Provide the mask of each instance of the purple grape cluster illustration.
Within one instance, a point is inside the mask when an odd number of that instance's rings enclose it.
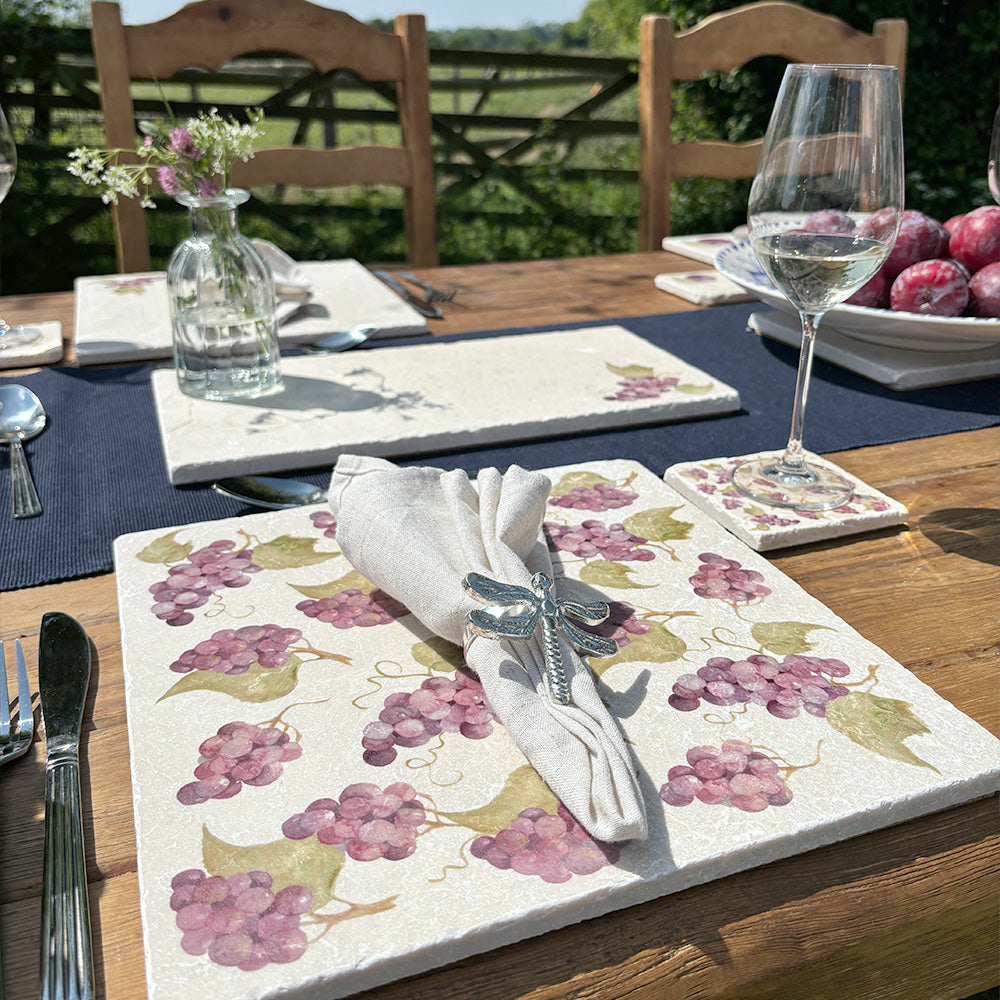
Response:
[[[506,829],[493,836],[480,836],[471,844],[470,851],[473,856],[486,861],[497,869],[514,871],[523,875],[536,876],[549,883],[565,882],[575,875],[589,875],[606,866],[615,864],[621,855],[618,846],[595,841],[580,825],[561,803],[554,816],[539,806],[523,809]]]
[[[551,498],[548,502],[552,505],[572,509],[593,511],[597,512],[620,508],[631,504],[638,498],[638,494],[630,490],[619,487],[609,482],[599,481],[591,487],[577,486],[561,496]]]
[[[636,617],[634,607],[626,602],[612,602],[609,604],[610,612],[608,618],[603,622],[596,624],[579,623],[579,627],[586,631],[613,639],[620,649],[630,645],[633,636],[646,635],[652,627],[648,619]]]
[[[310,514],[310,519],[314,527],[323,531],[324,536],[330,538],[335,538],[337,525],[336,519],[332,513],[328,511],[318,511]]]
[[[356,861],[372,861],[380,859],[398,861],[413,855],[418,828],[426,821],[426,812],[411,785],[399,782],[382,789],[377,785],[369,783],[352,784],[342,791],[339,798],[318,799],[310,804],[304,812],[296,814],[284,822],[282,830],[285,837],[292,840],[302,840],[315,835],[321,843],[337,847]]]
[[[851,672],[849,666],[838,659],[813,657],[801,654],[790,654],[779,660],[767,654],[752,654],[745,659],[736,661],[724,656],[713,657],[695,672],[681,675],[674,684],[668,701],[671,706],[681,711],[695,711],[703,701],[720,707],[741,704],[756,704],[764,707],[777,718],[786,719],[797,717],[802,709],[812,716],[825,717],[828,702],[849,693],[848,688],[833,683],[833,678],[843,678]]]
[[[569,526],[548,522],[543,525],[547,538],[548,546],[552,551],[561,550],[583,558],[599,557],[611,561],[649,561],[655,559],[655,553],[649,549],[639,547],[646,543],[648,539],[632,534],[620,523],[606,525],[597,520],[590,519],[576,526]]]
[[[427,678],[415,692],[394,692],[386,698],[378,719],[365,726],[362,735],[363,760],[372,766],[384,766],[395,760],[398,752],[395,747],[413,748],[424,744],[441,732],[458,733],[470,739],[483,739],[491,734],[496,717],[486,699],[481,683],[466,668],[459,668],[452,677],[440,675]]]
[[[689,749],[686,754],[687,764],[674,766],[668,772],[668,781],[659,789],[659,797],[670,806],[686,806],[696,799],[708,805],[730,805],[745,812],[759,812],[771,806],[786,805],[792,800],[792,793],[788,788],[775,760],[741,740],[723,740],[721,747],[700,746]]]
[[[200,759],[194,771],[195,780],[178,789],[177,798],[183,805],[196,805],[212,799],[226,799],[238,794],[243,785],[264,786],[273,782],[283,773],[283,764],[301,757],[302,750],[300,744],[279,728],[271,726],[264,727],[235,720],[220,727],[215,735],[204,740],[199,748]]]
[[[618,380],[618,391],[613,395],[603,397],[608,400],[632,400],[652,398],[658,397],[676,388],[680,381],[679,377],[669,376],[663,377],[652,374]]]
[[[183,652],[170,666],[171,670],[178,673],[189,673],[196,670],[211,671],[222,674],[235,675],[244,673],[257,663],[264,669],[272,669],[283,666],[289,660],[291,644],[301,639],[302,631],[273,624],[246,625],[236,629],[224,629],[216,632],[209,638],[198,643],[192,648]]]
[[[698,597],[719,599],[734,604],[745,604],[768,595],[772,590],[763,584],[764,577],[757,571],[743,569],[739,562],[713,553],[702,553],[699,557],[700,564],[697,572],[688,579]]]
[[[152,610],[156,617],[172,626],[186,625],[195,620],[192,611],[204,605],[215,592],[221,589],[242,587],[250,582],[250,575],[262,569],[252,561],[253,551],[247,548],[234,552],[236,543],[230,540],[215,540],[207,546],[190,553],[185,561],[169,568],[166,580],[151,585],[149,589],[154,598]]]
[[[305,951],[309,941],[300,925],[302,915],[310,912],[313,904],[313,893],[303,885],[289,885],[274,893],[272,876],[263,870],[226,876],[210,876],[197,868],[178,873],[172,880],[171,908],[175,911],[176,926],[182,931],[181,946],[186,953],[195,956],[206,955],[217,964],[250,972],[272,963],[295,962]]]
[[[369,627],[388,624],[410,612],[401,603],[379,589],[366,593],[356,588],[348,588],[335,594],[317,599],[308,599],[297,603],[296,609],[311,617],[340,629],[348,629],[354,627]]]

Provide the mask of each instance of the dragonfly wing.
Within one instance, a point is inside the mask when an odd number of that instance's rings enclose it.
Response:
[[[611,612],[608,604],[603,602],[582,603],[568,600],[560,602],[560,609],[564,614],[589,624],[598,624],[606,620]]]
[[[618,645],[613,639],[588,632],[580,628],[561,613],[557,612],[559,623],[569,641],[576,647],[585,652],[598,657],[609,657],[618,651]]]
[[[463,582],[464,590],[478,600],[490,604],[509,604],[522,603],[533,604],[537,602],[537,598],[531,590],[523,586],[502,583],[477,573],[468,573]]]
[[[476,609],[468,613],[468,619],[475,627],[483,632],[500,637],[517,639],[530,637],[535,631],[539,618],[539,613],[537,609],[531,608],[523,612],[500,615],[494,615],[483,609]]]

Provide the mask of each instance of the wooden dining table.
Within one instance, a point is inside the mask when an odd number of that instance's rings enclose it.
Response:
[[[995,795],[781,860],[516,943],[362,994],[372,1000],[490,1000],[587,998],[591,1000],[796,1000],[965,998],[1000,983],[1000,826]],[[1000,427],[843,451],[829,456],[850,473],[909,506],[907,527],[784,549],[767,556],[775,566],[973,720],[1000,736],[1000,603]],[[77,618],[97,651],[85,722],[82,781],[86,855],[99,998],[134,1000],[146,997],[121,642],[114,573],[0,594],[0,640],[21,638],[35,685],[39,621],[45,611],[61,610]],[[691,261],[663,252],[598,257],[442,267],[417,272],[437,285],[459,289],[432,333],[453,333],[699,309],[654,287],[654,274],[691,269]],[[44,805],[44,733],[24,758],[0,772],[0,939],[8,1000],[38,997]],[[73,292],[0,298],[0,314],[13,321],[60,320],[66,340],[66,362],[72,363]]]

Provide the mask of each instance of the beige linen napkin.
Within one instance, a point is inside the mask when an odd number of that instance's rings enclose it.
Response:
[[[286,321],[311,299],[313,294],[311,283],[295,260],[271,242],[261,239],[253,239],[252,243],[270,267],[275,282],[276,315],[279,324]]]
[[[382,459],[345,455],[338,460],[330,485],[330,504],[337,521],[337,541],[353,566],[375,584],[400,601],[431,631],[461,646],[467,612],[482,605],[464,592],[462,582],[468,572],[477,572],[502,582],[529,586],[533,573],[553,575],[550,557],[540,532],[550,485],[545,476],[513,466],[504,475],[494,468],[480,471],[475,486],[461,470],[446,472],[431,468],[399,468]],[[522,751],[554,793],[594,838],[609,842],[646,838],[647,831],[644,807],[631,756],[619,728],[598,695],[594,676],[564,640],[562,650],[573,703],[559,706],[546,693],[542,647],[538,634],[523,643],[475,637],[467,649],[467,664],[478,675],[491,706]]]

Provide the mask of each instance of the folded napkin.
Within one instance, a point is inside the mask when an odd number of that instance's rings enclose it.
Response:
[[[276,302],[276,314],[279,324],[285,321],[313,297],[311,283],[295,260],[271,242],[261,239],[253,239],[252,243],[268,264],[274,278]]]
[[[463,591],[462,580],[471,571],[502,582],[528,586],[534,572],[552,576],[552,563],[540,532],[550,485],[545,476],[513,466],[504,474],[493,468],[480,471],[474,486],[463,471],[444,472],[431,468],[399,468],[382,459],[346,455],[339,458],[330,485],[330,504],[337,521],[337,541],[353,566],[376,585],[401,602],[432,632],[461,646],[468,611],[483,606]],[[492,709],[551,790],[593,837],[608,842],[645,838],[647,831],[644,807],[632,759],[620,729],[599,697],[594,676],[564,639],[561,644],[573,703],[561,706],[550,699],[545,686],[545,662],[539,635],[516,642],[474,637],[466,650],[466,663],[478,675]]]

